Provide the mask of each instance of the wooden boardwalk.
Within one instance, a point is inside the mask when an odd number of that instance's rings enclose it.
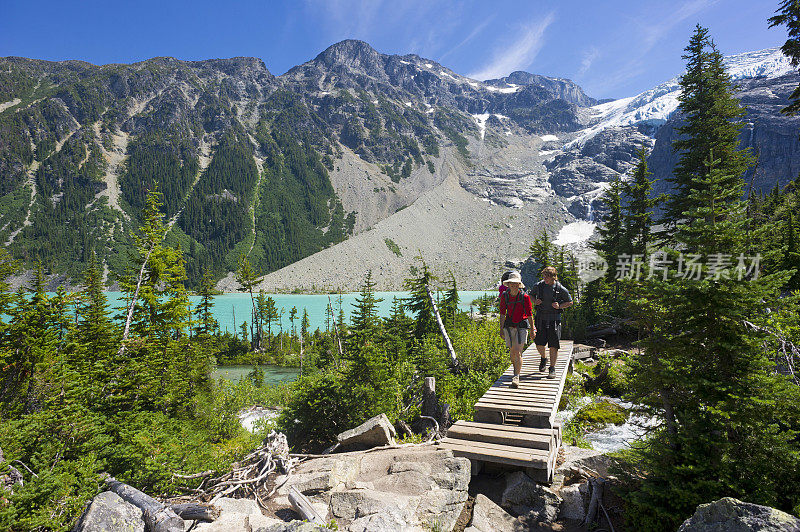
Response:
[[[474,422],[459,421],[448,430],[447,437],[441,441],[441,446],[452,450],[454,455],[470,458],[475,468],[484,462],[524,468],[533,479],[545,483],[551,482],[558,450],[561,444],[561,428],[554,420],[563,391],[565,381],[572,362],[573,341],[562,341],[556,366],[556,379],[547,379],[547,371],[539,372],[540,357],[533,343],[523,354],[523,363],[519,388],[510,387],[514,367],[508,368],[475,405]]]

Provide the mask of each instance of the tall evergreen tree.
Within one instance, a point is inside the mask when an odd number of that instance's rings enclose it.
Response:
[[[789,37],[781,48],[782,52],[789,58],[793,66],[797,67],[800,66],[800,2],[797,0],[782,0],[776,13],[778,14],[770,18],[769,23],[770,27],[781,25],[786,26]],[[792,93],[789,98],[792,102],[781,112],[791,115],[797,114],[800,110],[800,84]]]
[[[653,209],[659,202],[659,198],[652,198],[653,181],[649,179],[650,174],[647,163],[647,148],[643,144],[638,153],[638,161],[632,179],[623,184],[623,190],[626,201],[626,208],[623,215],[625,230],[625,241],[629,248],[627,253],[646,255],[651,241],[650,231],[653,224]]]
[[[733,186],[753,163],[753,158],[746,152],[739,149],[739,134],[743,125],[741,119],[745,112],[733,95],[733,89],[730,78],[725,70],[722,55],[709,37],[707,29],[698,24],[683,57],[687,62],[686,73],[680,78],[681,92],[679,99],[683,124],[676,129],[680,137],[673,144],[673,149],[680,154],[680,159],[668,181],[673,185],[673,192],[666,199],[662,221],[665,227],[663,238],[669,242],[679,224],[686,223],[691,224],[698,221],[687,218],[687,213],[692,207],[691,193],[698,180],[707,180],[711,167],[708,163],[709,156],[717,161],[713,167],[719,171],[719,177],[727,180],[726,186]]]
[[[765,305],[775,307],[794,303],[778,300],[779,288],[788,275],[784,272],[757,278],[759,270],[739,271],[736,256],[745,248],[743,188],[743,175],[749,157],[730,147],[739,114],[732,106],[731,85],[705,29],[698,27],[687,49],[688,71],[682,80],[684,91],[680,106],[689,123],[678,145],[684,150],[676,177],[682,180],[668,200],[674,212],[680,208],[680,216],[672,219],[671,241],[677,249],[703,257],[698,269],[690,275],[685,256],[671,255],[684,276],[663,278],[656,276],[642,282],[636,303],[638,320],[650,333],[642,342],[643,352],[630,360],[631,399],[649,407],[663,419],[663,427],[640,448],[640,471],[646,471],[644,479],[630,496],[632,526],[640,530],[674,529],[698,504],[728,496],[790,510],[800,502],[800,490],[783,490],[784,485],[798,483],[797,426],[800,422],[800,393],[777,373],[764,348]],[[696,161],[695,144],[707,147],[702,170],[693,167]],[[753,267],[751,258],[743,258],[743,267]],[[777,464],[785,456],[794,465]]]
[[[200,299],[196,307],[197,323],[196,334],[201,335],[206,335],[214,333],[218,327],[218,323],[213,316],[214,299],[213,294],[213,281],[210,272],[206,271],[203,275],[198,292]]]

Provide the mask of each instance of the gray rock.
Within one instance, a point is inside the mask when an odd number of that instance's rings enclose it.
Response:
[[[562,499],[558,518],[576,520],[584,520],[586,516],[586,510],[588,505],[590,494],[589,486],[587,482],[569,485],[563,488],[559,491],[559,495]]]
[[[472,519],[470,523],[470,528],[477,532],[514,532],[517,520],[483,494],[478,494],[475,499]]]
[[[537,522],[551,522],[556,519],[562,499],[551,490],[534,482],[524,472],[519,471],[506,475],[506,487],[502,495],[501,506],[521,515],[525,515],[526,520]]]
[[[318,526],[304,521],[295,520],[288,523],[279,522],[265,527],[261,527],[257,529],[251,529],[257,532],[317,532],[329,530],[328,528]],[[228,529],[231,532],[236,529]],[[238,529],[239,530],[246,530],[244,529]]]
[[[385,414],[381,414],[372,418],[355,428],[344,432],[337,436],[337,440],[341,447],[346,448],[367,448],[386,445],[391,445],[395,444],[394,437],[396,433],[394,428]]]
[[[431,446],[403,446],[366,453],[334,455],[301,463],[277,493],[276,501],[280,501],[292,486],[303,492],[319,510],[337,521],[341,530],[356,531],[391,530],[422,531],[437,527],[443,530],[451,530],[465,505],[470,478],[469,459],[453,457],[451,452]]]
[[[769,507],[743,502],[733,498],[726,497],[711,503],[699,505],[693,516],[683,523],[678,532],[800,532],[800,520],[787,513]]]
[[[144,532],[145,526],[141,510],[135,506],[125,501],[115,493],[107,491],[96,496],[73,529],[73,532],[106,532],[111,530],[121,532]]]
[[[267,527],[282,523],[281,521],[264,515],[254,499],[237,499],[222,497],[214,504],[221,514],[215,521],[208,523],[198,523],[192,530],[199,532],[227,532],[235,530],[255,530],[261,527]]]

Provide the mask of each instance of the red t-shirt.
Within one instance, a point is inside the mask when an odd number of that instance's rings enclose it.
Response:
[[[510,291],[506,291],[500,298],[500,303],[499,310],[501,315],[507,315],[506,300],[506,292],[508,295],[508,308],[510,312],[504,325],[510,323],[518,323],[532,316],[532,303],[529,295],[520,291],[516,297],[512,296]]]

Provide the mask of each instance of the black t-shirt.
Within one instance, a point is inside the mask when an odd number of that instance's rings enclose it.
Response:
[[[548,285],[543,279],[534,286],[534,289],[531,294],[543,302],[536,306],[536,317],[548,320],[560,320],[561,313],[561,309],[556,309],[551,306],[553,302],[563,303],[572,301],[571,296],[566,288],[556,280],[552,285]]]

